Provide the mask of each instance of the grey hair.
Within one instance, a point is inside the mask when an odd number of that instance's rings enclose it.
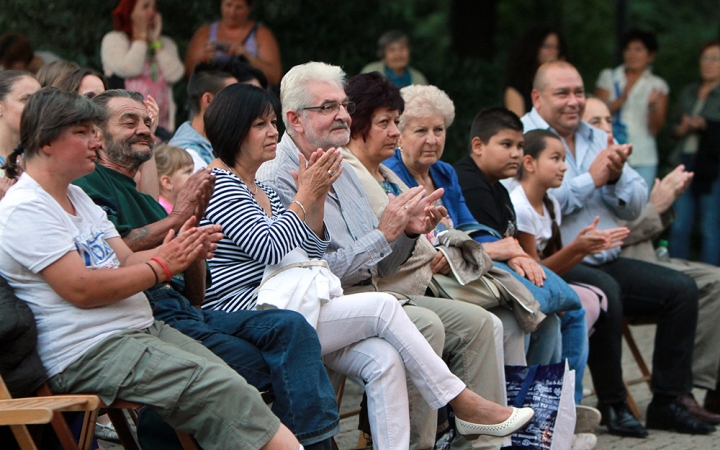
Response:
[[[447,129],[453,122],[455,117],[455,110],[454,103],[445,92],[435,86],[429,85],[411,85],[401,89],[400,92],[405,102],[405,108],[403,113],[400,117],[398,128],[402,132],[409,121],[416,118],[422,118],[434,115],[439,115],[443,117],[444,124]]]
[[[409,38],[406,34],[400,31],[396,30],[391,30],[382,34],[378,40],[377,55],[378,59],[384,59],[386,50],[386,47],[393,43],[398,42],[404,42],[408,46],[410,45]]]
[[[282,106],[282,118],[287,131],[291,136],[293,133],[293,129],[287,121],[287,111],[293,110],[298,112],[304,107],[311,106],[310,103],[314,101],[314,95],[306,87],[311,83],[325,83],[337,86],[342,89],[344,89],[346,74],[339,66],[335,66],[320,62],[310,62],[292,67],[283,77],[281,81],[280,92],[280,98]]]

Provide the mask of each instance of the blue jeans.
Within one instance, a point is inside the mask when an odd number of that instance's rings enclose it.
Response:
[[[531,335],[527,358],[529,364],[548,364],[557,362],[568,357],[570,369],[576,370],[576,375],[583,372],[587,361],[588,347],[588,338],[584,311],[581,307],[579,310],[565,311],[565,317],[561,321],[559,335],[554,342],[548,329],[552,324],[543,325]],[[494,265],[507,271],[524,284],[541,305],[541,310],[548,304],[554,303],[552,299],[567,299],[569,303],[581,304],[576,292],[562,279],[549,269],[543,268],[546,274],[546,278],[543,287],[538,287],[526,278],[521,276],[506,264],[494,261]],[[545,355],[552,355],[555,348],[561,348],[560,360],[553,356],[549,358]],[[542,333],[542,339],[537,339],[536,333]],[[582,383],[575,383],[580,385],[580,393],[582,393]],[[547,315],[551,317],[555,315]]]
[[[562,360],[567,359],[570,369],[575,370],[575,399],[576,405],[580,403],[583,397],[583,378],[589,355],[589,346],[587,325],[584,308],[579,310],[566,311],[561,318],[562,350]]]
[[[690,240],[695,223],[696,213],[700,215],[700,227],[702,239],[700,261],[713,265],[720,265],[720,176],[711,185],[710,193],[698,194],[693,193],[692,186],[684,192],[682,196],[675,201],[674,206],[676,218],[671,227],[669,242],[669,250],[672,257],[690,260]]]
[[[315,331],[299,313],[284,310],[224,312],[199,310],[190,305],[189,301],[164,282],[145,292],[151,304],[155,318],[200,342],[218,356],[260,391],[272,390],[275,398],[271,410],[293,433],[303,445],[314,444],[328,439],[339,431],[338,409],[333,389],[321,359],[320,344]]]

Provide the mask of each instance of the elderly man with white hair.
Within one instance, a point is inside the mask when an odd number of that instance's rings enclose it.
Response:
[[[362,185],[352,170],[344,164],[342,173],[334,184],[325,202],[325,223],[331,238],[325,257],[331,269],[341,280],[346,293],[377,290],[377,279],[392,276],[413,251],[418,235],[424,232],[428,223],[437,221],[426,216],[424,206],[438,198],[442,191],[429,194],[421,208],[406,208],[407,197],[401,194],[390,202],[378,220],[371,208]],[[276,158],[263,164],[256,174],[258,179],[273,186],[285,205],[289,204],[295,195],[297,188],[290,171],[297,171],[300,152],[307,158],[319,148],[325,150],[346,145],[350,137],[350,114],[356,106],[349,102],[344,91],[345,74],[339,67],[315,62],[293,67],[281,81],[281,97],[283,118],[287,131],[278,145]],[[503,403],[505,388],[500,376],[494,333],[494,322],[490,313],[475,305],[422,296],[407,296],[394,293],[404,305],[404,310],[437,352],[443,355],[452,371],[472,390],[494,402]],[[422,399],[418,391],[411,384],[409,388],[411,421],[411,448],[430,448],[434,446],[436,414]],[[453,444],[453,448],[497,448],[502,444],[500,439],[478,439],[473,443],[459,436]]]

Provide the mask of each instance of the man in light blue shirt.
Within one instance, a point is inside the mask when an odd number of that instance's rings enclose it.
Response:
[[[626,436],[645,437],[648,433],[632,414],[626,402],[627,393],[622,380],[621,350],[622,315],[653,318],[657,324],[652,382],[653,398],[647,413],[647,427],[693,434],[708,434],[716,429],[690,416],[682,401],[687,399],[692,388],[691,364],[698,303],[698,292],[691,278],[672,270],[652,264],[619,257],[619,247],[586,258],[563,277],[567,281],[583,282],[601,288],[608,297],[608,311],[595,326],[596,332],[590,337],[590,356],[588,362],[605,424],[611,433]],[[567,170],[562,186],[550,192],[560,201],[563,216],[561,230],[565,240],[573,240],[582,228],[590,224],[596,216],[600,216],[599,229],[619,227],[618,220],[632,220],[639,216],[646,205],[648,188],[642,178],[625,163],[632,150],[631,145],[616,145],[611,136],[581,121],[585,105],[585,92],[581,76],[570,63],[558,61],[541,66],[536,75],[532,93],[533,109],[521,119],[526,132],[535,129],[548,129],[559,136],[567,151],[566,162]]]

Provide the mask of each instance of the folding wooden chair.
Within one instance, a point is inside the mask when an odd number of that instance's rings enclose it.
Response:
[[[360,449],[371,447],[372,443],[371,437],[360,431],[357,448]],[[338,409],[340,409],[344,392],[345,385],[347,381],[347,377],[343,375],[338,390],[336,394],[336,400],[338,405]],[[357,408],[340,414],[339,418],[342,420],[346,418],[359,415],[361,411],[361,408]]]
[[[65,395],[48,397],[12,398],[0,375],[0,425],[9,425],[19,445],[22,450],[38,450],[26,426],[30,424],[44,424],[51,423],[64,449],[69,450],[89,450],[94,434],[94,427],[97,410],[101,402],[97,395]],[[79,443],[76,442],[65,420],[60,413],[64,411],[86,411]]]

